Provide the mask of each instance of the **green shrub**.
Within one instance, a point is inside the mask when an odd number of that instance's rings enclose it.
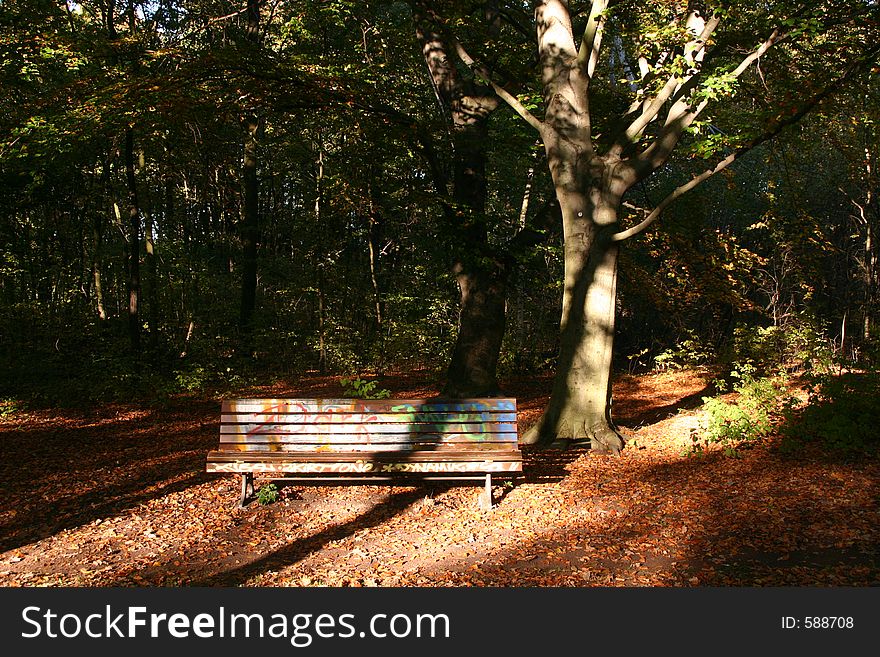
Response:
[[[25,409],[25,405],[20,400],[9,398],[7,399],[0,399],[0,418],[5,418],[13,416],[21,412]]]
[[[729,402],[717,397],[703,397],[703,414],[698,431],[693,436],[692,452],[700,454],[706,446],[719,444],[727,455],[735,456],[742,446],[759,442],[768,436],[794,406],[797,400],[788,393],[784,379],[765,377],[755,378],[752,367],[745,366],[734,370],[733,375],[740,381],[734,387],[737,396],[735,401]]]
[[[680,341],[673,347],[665,350],[654,357],[654,367],[656,371],[679,370],[689,367],[698,367],[708,364],[714,357],[712,349],[702,343],[694,333],[689,333],[685,339]],[[636,356],[641,356],[645,352],[641,352]]]
[[[819,323],[810,317],[798,316],[788,321],[783,325],[763,327],[759,326],[739,325],[734,330],[733,337],[721,359],[732,367],[747,365],[753,368],[756,373],[768,375],[776,372],[795,369],[816,372],[830,372],[835,364],[835,354]]]
[[[784,428],[784,449],[791,451],[807,443],[817,443],[835,452],[852,455],[878,449],[880,441],[880,373],[848,373],[840,375],[816,376],[810,386],[809,400],[806,406],[791,414]]]

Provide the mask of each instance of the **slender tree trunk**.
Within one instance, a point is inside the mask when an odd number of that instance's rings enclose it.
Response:
[[[380,262],[383,242],[385,237],[385,219],[379,196],[376,170],[371,168],[369,221],[368,236],[368,252],[371,284],[372,288],[375,318],[375,365],[378,375],[383,375],[386,367],[385,344],[385,289],[384,278]]]
[[[147,307],[149,330],[149,350],[155,354],[158,348],[159,338],[158,318],[159,314],[157,261],[154,234],[155,227],[152,212],[145,212],[145,245],[146,251],[145,258],[147,285]]]
[[[326,304],[324,266],[325,258],[323,240],[319,239],[316,248],[316,279],[318,310],[318,368],[320,373],[324,374],[327,368],[326,345]],[[316,165],[316,180],[314,214],[315,226],[321,226],[323,209],[323,185],[324,169],[323,146],[319,144]]]
[[[108,318],[104,305],[102,277],[103,232],[103,226],[104,222],[103,213],[99,210],[95,216],[92,228],[92,274],[96,308],[99,320],[104,321]]]
[[[863,324],[863,338],[866,342],[871,339],[872,325],[872,314],[876,306],[877,299],[878,275],[877,256],[875,251],[872,219],[869,215],[866,219],[866,235],[864,247],[865,269],[865,281],[866,285]]]
[[[141,332],[139,310],[139,306],[141,290],[140,275],[140,212],[136,185],[134,156],[134,143],[133,130],[129,127],[125,132],[125,149],[124,156],[125,160],[128,201],[128,231],[129,235],[128,246],[128,328],[131,350],[139,354],[141,343]]]
[[[241,300],[239,322],[245,344],[244,351],[251,351],[250,339],[254,314],[256,306],[257,280],[257,257],[259,234],[259,183],[257,171],[257,135],[259,120],[255,112],[248,111],[244,123],[245,134],[243,164],[244,209],[241,233],[243,250]],[[260,21],[260,0],[247,0],[247,36],[249,44],[255,49],[259,41]]]
[[[375,216],[371,216],[369,220],[369,253],[370,275],[374,299],[375,320],[377,335],[381,335],[383,331],[383,321],[384,315],[383,308],[382,293],[379,281],[379,254],[381,248],[378,237],[381,231],[381,221]]]
[[[244,207],[241,235],[243,248],[240,320],[240,327],[245,335],[252,331],[252,321],[256,303],[257,277],[257,251],[259,227],[258,206],[258,190],[256,139],[257,121],[251,116],[246,125],[246,132],[243,163]]]
[[[327,370],[326,341],[325,333],[326,315],[326,300],[324,288],[325,280],[322,267],[319,267],[317,274],[318,325],[318,370],[320,374],[325,374]]]
[[[874,159],[871,147],[865,148],[866,175],[865,179],[868,184],[868,190],[864,205],[861,209],[861,214],[865,224],[864,259],[865,303],[863,311],[863,324],[862,329],[864,342],[869,342],[872,337],[872,321],[878,299],[878,262],[874,231],[877,214],[877,200],[872,186],[875,182]]]

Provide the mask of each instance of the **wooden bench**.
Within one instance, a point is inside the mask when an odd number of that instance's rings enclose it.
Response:
[[[484,482],[485,489],[480,500],[481,507],[492,507],[492,476],[514,478],[522,471],[522,456],[518,446],[516,400],[507,398],[457,400],[271,399],[236,399],[222,402],[219,447],[207,455],[207,472],[241,474],[241,507],[254,495],[254,475],[263,475],[268,479],[307,482],[345,481],[366,483],[408,480],[475,480]]]

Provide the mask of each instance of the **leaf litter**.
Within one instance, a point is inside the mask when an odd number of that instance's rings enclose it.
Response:
[[[700,412],[698,400],[707,383],[697,372],[666,373],[620,377],[615,383],[615,413],[629,443],[619,456],[598,455],[582,448],[546,452],[524,446],[524,475],[514,486],[494,486],[495,508],[485,513],[477,504],[480,486],[441,484],[418,486],[280,486],[278,502],[237,509],[238,477],[204,473],[205,456],[218,440],[219,400],[184,395],[163,405],[108,405],[86,410],[53,409],[15,413],[0,420],[0,471],[6,488],[0,512],[0,586],[263,586],[332,587],[399,586],[683,587],[706,586],[870,586],[880,584],[880,464],[874,459],[844,462],[811,448],[785,455],[772,438],[732,458],[711,450],[696,458],[685,453]],[[550,393],[550,377],[509,380],[506,393],[518,398],[520,431],[536,421]],[[337,377],[313,377],[247,391],[250,396],[339,396],[342,390]],[[397,397],[420,398],[438,394],[428,376],[388,375],[381,383]]]

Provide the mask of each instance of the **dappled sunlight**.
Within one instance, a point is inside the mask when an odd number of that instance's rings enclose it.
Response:
[[[11,586],[639,586],[866,585],[877,581],[880,533],[880,467],[875,460],[843,462],[812,452],[782,455],[772,439],[730,458],[714,448],[692,457],[686,450],[701,410],[673,408],[700,390],[702,376],[686,372],[618,378],[615,390],[618,405],[636,415],[663,413],[660,420],[627,429],[627,445],[618,458],[583,449],[544,451],[524,448],[524,474],[514,485],[495,486],[496,507],[488,513],[477,508],[478,486],[441,484],[416,486],[281,486],[278,503],[237,508],[237,481],[203,473],[205,455],[215,442],[217,411],[212,403],[185,421],[178,408],[156,409],[144,425],[122,420],[117,427],[122,436],[144,433],[115,454],[118,461],[103,470],[89,470],[87,449],[111,437],[102,422],[85,433],[81,426],[63,428],[67,418],[50,431],[42,421],[33,433],[19,425],[17,441],[37,441],[56,433],[55,444],[78,435],[77,447],[63,453],[63,462],[76,462],[66,482],[60,463],[50,478],[42,482],[29,465],[27,481],[16,484],[3,509],[4,536],[10,539],[0,554],[0,583]],[[509,381],[523,408],[540,408],[549,393],[549,379]],[[432,387],[426,380],[389,381],[396,394],[415,393]],[[301,381],[301,392],[329,382]]]

